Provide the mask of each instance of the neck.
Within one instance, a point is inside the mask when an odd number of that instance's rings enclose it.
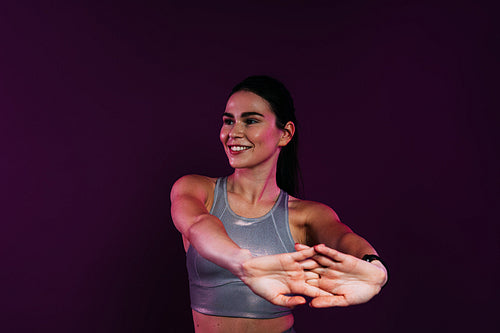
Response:
[[[228,189],[247,198],[249,202],[254,203],[264,200],[265,201],[269,200],[274,201],[279,194],[280,190],[276,182],[276,163],[272,168],[266,172],[262,172],[262,170],[248,169],[247,168],[241,169],[236,169],[234,173],[228,178]]]

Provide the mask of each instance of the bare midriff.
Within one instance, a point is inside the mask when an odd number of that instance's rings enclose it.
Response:
[[[193,310],[193,320],[196,333],[232,333],[236,332],[240,333],[260,333],[264,332],[269,333],[281,333],[287,330],[293,326],[294,320],[293,315],[291,314],[281,317],[269,319],[261,319],[239,318],[206,315]]]

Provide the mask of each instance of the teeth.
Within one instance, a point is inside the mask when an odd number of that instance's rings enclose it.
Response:
[[[232,146],[229,148],[233,151],[240,151],[245,150],[250,148],[251,147],[241,146]]]

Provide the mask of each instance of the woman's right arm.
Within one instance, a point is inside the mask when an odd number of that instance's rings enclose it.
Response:
[[[303,266],[308,264],[309,260],[315,253],[313,248],[291,253],[254,257],[249,250],[240,248],[228,235],[222,223],[217,217],[210,214],[207,209],[206,204],[213,188],[210,178],[193,175],[181,177],[174,185],[171,192],[171,212],[173,221],[176,227],[182,233],[185,245],[194,247],[202,257],[228,270],[243,281],[255,293],[276,305],[291,307],[305,303],[305,299],[300,296],[288,296],[288,294],[300,294],[312,297],[332,295],[316,287],[307,284],[306,280],[313,279],[318,277],[316,273],[304,271]]]
[[[235,275],[241,278],[243,274],[242,270],[242,266],[244,262],[252,258],[250,251],[239,247],[228,235],[221,221],[216,217],[209,213],[205,205],[213,190],[210,179],[206,177],[195,175],[187,175],[176,181],[171,191],[171,213],[174,224],[182,235],[185,243],[189,244],[195,248],[202,257],[228,270]]]

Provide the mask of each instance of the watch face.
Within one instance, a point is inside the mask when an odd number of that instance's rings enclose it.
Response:
[[[376,260],[378,260],[382,262],[381,258],[376,255],[370,255],[366,254],[368,255],[364,255],[362,259],[363,260],[370,262]]]

